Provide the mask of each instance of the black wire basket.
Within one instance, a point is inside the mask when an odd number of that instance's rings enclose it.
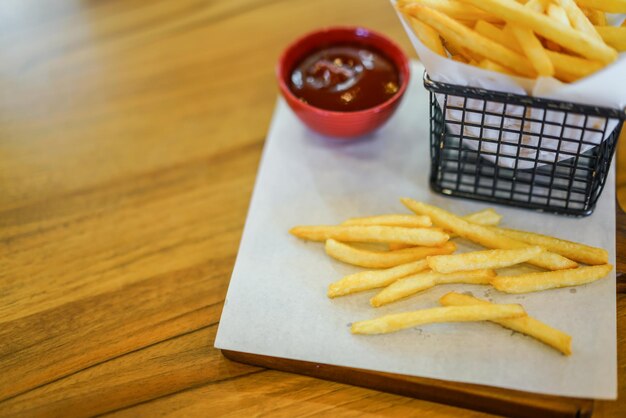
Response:
[[[605,184],[613,156],[626,113],[621,110],[537,98],[470,87],[466,87],[433,81],[424,73],[424,86],[430,93],[431,167],[430,184],[432,189],[441,194],[572,216],[586,216],[592,213]]]

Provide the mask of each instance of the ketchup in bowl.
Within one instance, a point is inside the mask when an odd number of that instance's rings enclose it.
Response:
[[[327,47],[313,52],[296,65],[292,73],[289,88],[300,100],[319,108],[334,111],[355,111],[367,109],[383,103],[395,94],[399,88],[399,78],[398,71],[392,62],[383,54],[371,47],[357,44],[342,44]]]
[[[322,29],[306,34],[289,45],[280,57],[276,70],[278,84],[281,94],[295,115],[310,129],[326,136],[343,139],[355,138],[369,134],[382,126],[396,110],[407,88],[410,76],[409,60],[396,44],[381,34],[362,27],[333,27]]]

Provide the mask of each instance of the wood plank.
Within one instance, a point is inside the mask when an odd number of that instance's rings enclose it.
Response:
[[[626,213],[622,210],[616,202],[616,263],[617,285],[617,293],[626,293]]]
[[[0,279],[3,283],[3,291],[0,295],[0,323],[32,315],[124,286],[151,276],[187,268],[210,258],[233,257],[236,250],[254,177],[246,169],[251,166],[256,167],[262,142],[256,142],[253,146],[240,148],[233,154],[220,154],[215,158],[202,159],[164,170],[126,179],[103,187],[96,192],[88,192],[75,197],[69,197],[17,211],[14,215],[27,217],[32,210],[33,215],[50,210],[70,214],[76,202],[86,198],[90,203],[82,210],[76,210],[77,216],[61,216],[58,222],[49,224],[36,233],[18,232],[4,240],[4,257],[0,263]],[[211,203],[217,198],[232,211],[224,211]],[[232,188],[239,189],[240,193],[231,193]]]
[[[69,410],[74,417],[86,417],[104,413],[202,385],[211,385],[262,372],[259,368],[224,361],[217,350],[212,349],[217,321],[185,334],[104,362],[82,370],[72,375],[3,402],[0,409],[0,417],[26,416],[30,417],[65,416]],[[216,319],[222,309],[213,309],[212,312],[203,311],[203,316]]]
[[[99,20],[85,20],[84,10],[78,8],[72,16],[59,15],[44,26],[45,33],[56,30],[49,40],[36,30],[8,29],[0,38],[0,50],[10,50],[11,60],[0,61],[0,85],[4,89],[0,101],[4,162],[0,167],[0,177],[13,179],[0,197],[0,208],[16,208],[28,203],[99,185],[111,180],[177,163],[249,140],[264,137],[277,93],[273,69],[282,48],[301,32],[323,24],[360,22],[382,28],[408,45],[391,7],[367,3],[358,6],[326,0],[314,3],[299,1],[286,8],[283,1],[261,1],[213,2],[197,11],[197,1],[177,1],[175,10],[165,2],[135,2],[118,18],[118,6],[98,10]],[[307,24],[286,26],[284,31],[272,30],[290,19],[296,7],[311,20]],[[19,22],[30,29],[37,24],[26,13]],[[14,48],[17,39],[21,42],[34,47]],[[250,28],[264,36],[248,36]],[[85,33],[95,34],[90,43]],[[336,9],[333,14],[325,13],[330,8]]]
[[[525,392],[507,390],[488,386],[464,384],[433,379],[422,378],[328,365],[225,350],[221,351],[226,357],[234,361],[345,383],[455,406],[501,415],[519,418],[530,418],[538,416],[554,418],[563,418],[590,417],[593,410],[593,400],[538,395]]]
[[[0,384],[0,395],[5,399],[73,374],[86,368],[180,334],[217,323],[226,289],[226,276],[232,262],[226,259],[222,261],[211,261],[160,277],[155,277],[123,288],[116,292],[112,292],[85,299],[41,314],[15,321],[2,328],[0,339],[4,342],[0,358],[0,375],[3,381],[11,384]]]
[[[110,414],[104,416],[111,418],[120,418],[158,415],[163,417],[194,416],[213,416],[226,418],[247,416],[296,417],[330,417],[334,418],[361,417],[405,417],[438,418],[450,417],[481,418],[494,417],[492,415],[404,397],[348,385],[310,378],[305,376],[274,371],[268,371],[239,379],[202,387],[179,393]]]
[[[201,161],[116,186],[129,193],[127,210],[119,204],[104,213],[97,211],[87,214],[72,223],[16,239],[21,245],[45,251],[58,265],[29,264],[30,251],[10,253],[12,262],[23,260],[24,265],[2,271],[6,291],[0,296],[2,317],[0,331],[0,376],[14,384],[0,386],[0,399],[40,385],[93,364],[188,330],[186,315],[206,306],[223,301],[235,255],[253,179],[247,174],[240,178],[235,172],[216,184],[205,180],[226,175],[225,166],[234,169],[257,165],[260,143],[218,161]],[[95,230],[100,227],[107,231],[106,251],[88,235],[64,238],[67,228]],[[144,218],[141,213],[175,213],[180,205],[186,205],[185,216],[169,216],[156,223]],[[225,213],[209,204],[210,198],[219,196],[231,209]],[[21,281],[7,282],[11,275],[29,272]],[[223,196],[231,186],[237,187],[241,192]],[[47,282],[50,267],[56,272],[53,283]],[[110,192],[91,197],[106,199]],[[120,326],[120,318],[124,318],[124,326]]]
[[[622,211],[626,210],[626,134],[626,127],[623,128],[619,138],[615,156],[617,166],[616,175],[616,192],[618,204]]]

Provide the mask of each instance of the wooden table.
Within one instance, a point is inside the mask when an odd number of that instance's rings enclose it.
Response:
[[[82,416],[105,414],[121,417],[165,415],[205,416],[294,415],[443,417],[453,414],[478,418],[484,414],[335,383],[232,363],[212,347],[277,92],[273,67],[282,48],[297,35],[317,27],[338,24],[360,24],[385,32],[410,52],[408,41],[387,1],[280,0],[194,1],[89,0],[67,1],[3,0],[0,6],[0,400],[0,416]],[[618,295],[621,402],[598,402],[596,416],[614,417],[626,415],[626,295]],[[620,271],[625,271],[626,242],[619,241]],[[619,215],[621,232],[626,229],[624,217]]]

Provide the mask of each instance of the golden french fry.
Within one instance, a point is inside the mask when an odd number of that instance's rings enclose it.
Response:
[[[432,51],[446,58],[448,55],[444,47],[438,32],[428,25],[422,22],[417,19],[409,17],[409,21],[414,32],[423,44],[427,47]]]
[[[561,46],[549,40],[544,40],[545,47],[548,52],[548,50],[552,51],[561,52],[563,51],[563,47],[562,49]],[[555,72],[556,74],[556,70],[555,68]]]
[[[443,37],[445,47],[453,56],[455,55],[463,57],[467,62],[467,63],[471,63],[472,60],[478,60],[482,58],[479,55],[473,52],[462,46],[453,39]]]
[[[514,304],[507,305],[506,304],[484,306],[480,305],[440,307],[389,315],[370,320],[361,321],[353,323],[350,330],[354,334],[380,334],[389,333],[409,328],[432,323],[480,321],[520,317],[525,315],[525,311],[520,305]]]
[[[528,76],[534,76],[535,72],[523,56],[481,35],[475,31],[463,25],[444,14],[436,10],[418,5],[414,5],[410,10],[411,15],[428,24],[436,30],[447,40],[451,40],[463,46],[476,54],[510,68],[515,68],[520,74]]]
[[[541,0],[529,0],[525,2],[525,7],[526,7],[536,12],[540,13],[544,13],[546,8],[546,4]]]
[[[411,245],[407,244],[395,243],[389,243],[388,246],[389,250],[393,251],[398,250],[410,248],[415,248],[416,246]]]
[[[468,60],[462,55],[452,55],[450,58],[455,61],[457,61],[463,63],[468,63]]]
[[[530,316],[526,315],[518,318],[496,319],[490,321],[515,331],[532,337],[556,349],[565,355],[571,355],[571,336],[540,321]],[[497,305],[468,295],[451,292],[441,297],[439,301],[443,306],[491,305]]]
[[[610,13],[626,13],[626,0],[575,0],[579,5]]]
[[[513,249],[527,247],[526,243],[511,238],[498,233],[480,225],[472,224],[457,216],[438,207],[415,201],[404,197],[401,202],[417,214],[429,216],[434,224],[453,232],[464,238],[492,249]],[[557,270],[575,268],[577,263],[558,254],[546,251],[528,261],[531,264],[551,270]]]
[[[617,27],[607,26],[597,26],[596,29],[607,44],[611,46],[619,51],[626,51],[626,26]]]
[[[429,271],[419,273],[399,279],[386,287],[372,298],[370,300],[371,306],[378,307],[404,298],[419,292],[433,287],[439,284],[451,284],[455,283],[470,284],[490,284],[491,280],[496,276],[494,270],[474,270],[445,274]]]
[[[510,30],[513,35],[536,71],[541,76],[549,77],[554,75],[554,67],[543,46],[532,30],[514,24],[508,23],[505,28],[505,31]]]
[[[555,21],[549,17],[525,7],[514,1],[500,0],[459,0],[464,3],[473,5],[500,17],[504,20],[512,22],[532,30],[538,34],[557,43],[562,46],[587,58],[605,63],[610,63],[617,59],[617,51],[595,38]]]
[[[566,81],[573,81],[587,76],[599,70],[603,67],[602,63],[595,61],[591,61],[584,58],[569,55],[554,51],[547,50],[546,53],[547,53],[555,68],[555,73],[557,77]]]
[[[555,73],[556,77],[565,81],[571,82],[587,76],[599,70],[603,67],[602,63],[553,51],[546,50],[546,53],[550,59],[555,69]],[[475,28],[479,33],[516,51],[521,52],[521,48],[513,36],[507,31],[502,30],[487,22],[480,21],[476,24]]]
[[[495,226],[499,224],[502,218],[502,216],[493,209],[491,207],[486,209],[463,216],[462,218],[469,222],[485,226]]]
[[[415,247],[394,251],[374,251],[357,248],[337,241],[333,239],[326,240],[325,250],[328,255],[340,261],[350,264],[368,268],[388,268],[415,261],[424,259],[430,255],[450,254],[455,251],[456,247],[454,243],[448,242],[440,247]]]
[[[431,219],[425,216],[420,216],[408,214],[389,214],[387,215],[382,215],[366,217],[351,218],[341,223],[341,225],[350,226],[369,226],[373,225],[386,226],[393,226],[417,228],[424,227],[431,227],[432,225]]]
[[[557,271],[531,273],[522,275],[497,277],[490,282],[497,290],[508,293],[525,293],[557,288],[582,285],[598,280],[606,276],[612,269],[612,265],[606,264],[607,265],[589,266],[581,267],[573,269]]]
[[[314,241],[325,241],[329,239],[335,239],[340,241],[349,242],[388,243],[393,242],[424,246],[441,246],[449,239],[449,235],[436,228],[411,228],[384,226],[322,226],[298,226],[291,229],[290,233],[302,239]]]
[[[587,17],[577,5],[574,0],[556,0],[565,11],[570,22],[574,28],[595,38],[598,40],[603,40]]]
[[[399,279],[419,272],[427,269],[428,267],[426,260],[421,260],[405,264],[383,270],[365,271],[346,276],[340,280],[329,285],[327,295],[331,298],[387,286]]]
[[[523,54],[523,50],[512,33],[499,28],[491,23],[482,20],[477,22],[474,28],[477,32],[495,42],[497,42],[506,47],[516,52]]]
[[[410,1],[406,1],[398,2],[398,6],[402,9],[406,8],[410,9],[416,4],[438,10],[456,20],[471,21],[480,19],[492,22],[500,22],[503,20],[496,17],[489,13],[472,6],[467,5],[455,0],[414,0]]]
[[[529,232],[497,227],[489,227],[489,229],[496,232],[527,244],[540,246],[549,251],[559,254],[572,260],[592,265],[608,264],[608,252],[604,249],[540,234]]]
[[[608,24],[605,13],[602,11],[595,9],[587,8],[583,8],[582,10],[588,18],[591,23],[595,26],[607,26]]]
[[[497,226],[502,219],[502,215],[498,214],[493,208],[488,208],[483,210],[468,214],[462,217],[464,219],[472,223],[481,225],[486,226]],[[405,248],[409,248],[412,246],[404,244],[390,243],[388,248],[391,250],[396,250]],[[457,235],[453,233],[447,232],[451,239]]]
[[[561,23],[565,26],[572,26],[565,11],[561,6],[553,3],[550,3],[547,10],[547,15],[551,18]]]
[[[484,69],[487,70],[501,73],[509,75],[519,75],[514,72],[514,71],[503,66],[492,61],[487,59],[482,59],[478,64],[479,67]]]
[[[450,273],[459,271],[463,271],[483,269],[495,269],[507,267],[522,263],[527,261],[541,253],[544,249],[538,246],[529,246],[529,247],[517,249],[500,249],[481,251],[477,251],[459,254],[449,255],[430,256],[426,259],[429,267],[434,271],[441,273]]]

